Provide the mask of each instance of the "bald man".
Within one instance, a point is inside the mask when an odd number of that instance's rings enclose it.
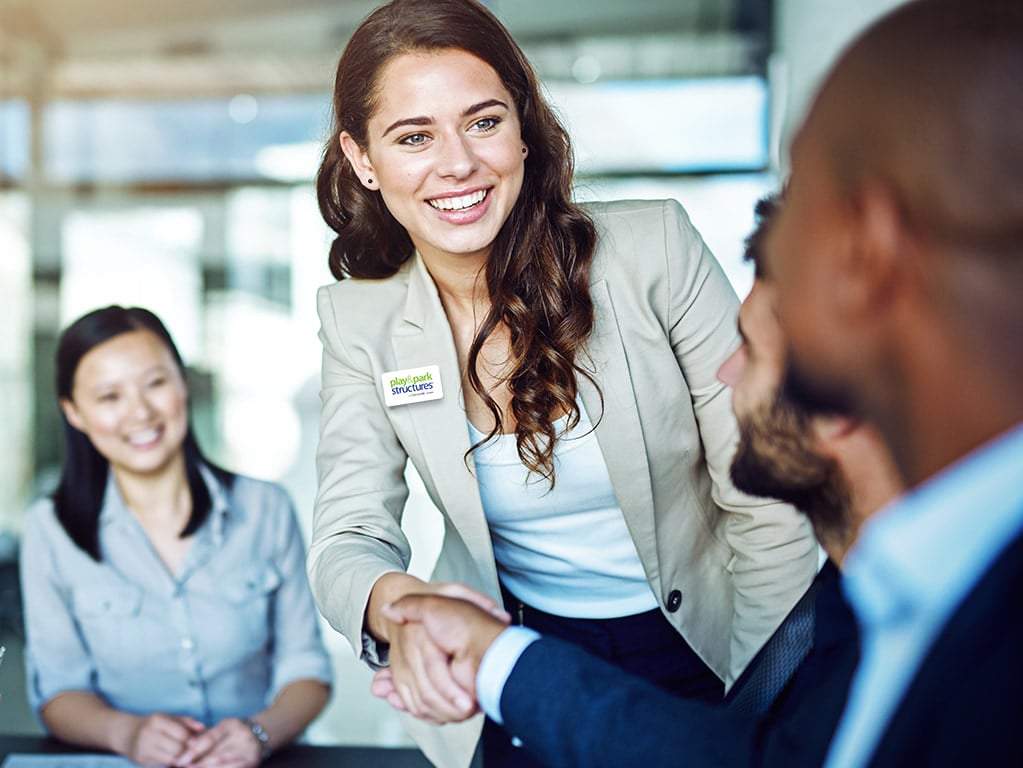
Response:
[[[733,481],[745,492],[788,500],[808,515],[830,558],[795,613],[808,602],[816,613],[809,629],[814,646],[790,679],[776,666],[775,652],[803,631],[788,618],[731,692],[727,708],[676,698],[569,644],[542,637],[523,627],[508,628],[464,601],[408,596],[387,611],[395,621],[421,621],[437,643],[449,649],[455,674],[467,690],[476,690],[485,712],[519,737],[528,751],[550,766],[697,766],[703,768],[766,766],[792,768],[820,766],[841,710],[858,656],[855,625],[840,592],[838,565],[862,522],[903,488],[891,460],[873,427],[837,413],[808,413],[791,402],[781,390],[784,367],[784,342],[775,319],[771,286],[763,279],[760,248],[767,222],[774,214],[774,202],[765,199],[758,206],[759,225],[747,242],[746,257],[754,262],[756,279],[738,314],[743,344],[723,365],[718,376],[733,388],[733,406],[740,428],[740,445],[732,466]],[[401,707],[385,670],[374,683],[374,691]]]
[[[827,77],[791,149],[792,170],[784,205],[767,241],[766,265],[776,292],[780,322],[789,346],[790,379],[804,404],[853,410],[878,425],[912,491],[903,500],[870,521],[847,557],[843,581],[863,632],[862,655],[826,766],[1023,766],[1023,491],[1023,4],[1015,0],[923,0],[900,7],[872,26],[847,50]]]

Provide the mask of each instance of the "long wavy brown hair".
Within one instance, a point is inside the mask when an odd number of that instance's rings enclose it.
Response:
[[[529,149],[520,196],[493,244],[484,275],[491,305],[469,349],[467,378],[494,417],[495,427],[473,450],[502,431],[501,411],[482,384],[476,368],[484,342],[502,323],[509,329],[511,352],[508,378],[518,453],[525,466],[555,484],[553,455],[556,438],[553,421],[566,412],[570,429],[579,423],[577,373],[597,384],[578,362],[595,320],[589,288],[589,270],[597,238],[592,220],[570,200],[574,161],[568,134],[541,95],[537,77],[521,49],[500,22],[475,0],[395,0],[370,14],[355,32],[340,58],[335,80],[333,126],[317,177],[318,202],[325,221],[337,234],[329,254],[330,271],[337,278],[384,278],[394,274],[415,252],[410,237],[386,207],[380,195],[363,187],[340,147],[340,134],[345,131],[365,150],[367,124],[377,104],[379,74],[391,59],[402,54],[451,49],[467,51],[491,66],[513,98],[520,119],[522,139]]]

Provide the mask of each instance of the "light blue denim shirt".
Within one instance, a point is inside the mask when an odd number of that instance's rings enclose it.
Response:
[[[853,679],[847,704],[825,763],[830,768],[853,768],[868,764],[901,699],[943,626],[1004,550],[1023,530],[1023,424],[930,479],[866,523],[843,565],[843,586],[861,626],[861,661]]]
[[[97,563],[72,542],[56,518],[50,499],[39,500],[29,511],[21,543],[20,564],[25,613],[27,691],[34,712],[60,692],[76,690],[96,693],[116,709],[137,714],[157,712],[191,716],[210,726],[226,717],[248,717],[266,707],[283,687],[301,678],[331,682],[331,673],[305,571],[305,548],[291,501],[282,487],[238,475],[230,491],[204,473],[213,501],[210,516],[197,533],[178,574],[170,575],[132,513],[127,509],[111,476],[99,522],[99,541],[104,560]]]

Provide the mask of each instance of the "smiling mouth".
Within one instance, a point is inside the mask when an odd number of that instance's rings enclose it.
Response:
[[[161,429],[154,428],[130,435],[128,442],[133,445],[146,445],[154,441],[159,438],[161,434]]]
[[[433,208],[443,211],[456,211],[465,210],[476,206],[483,202],[489,193],[489,190],[481,190],[461,196],[433,199],[427,201]]]

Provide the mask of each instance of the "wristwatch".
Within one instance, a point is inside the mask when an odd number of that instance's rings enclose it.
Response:
[[[260,756],[261,760],[266,760],[272,752],[269,737],[265,730],[261,724],[250,719],[244,719],[243,721],[249,728],[253,736],[259,743],[261,752]]]

